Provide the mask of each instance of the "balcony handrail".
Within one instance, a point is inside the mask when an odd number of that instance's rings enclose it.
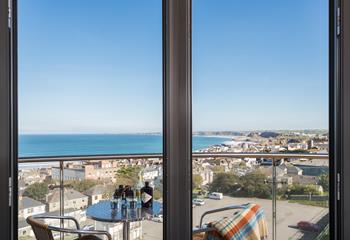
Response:
[[[153,158],[163,158],[163,155],[159,153],[154,153],[150,154],[147,153],[143,154],[126,154],[104,155],[89,155],[57,156],[33,157],[22,157],[18,158],[18,163],[24,163],[45,162],[57,162],[64,161],[62,162],[71,161],[82,161],[103,160],[107,160],[128,159],[132,159]]]
[[[128,159],[143,159],[156,158],[163,159],[163,154],[159,153],[146,153],[142,154],[128,154],[94,155],[65,156],[61,156],[31,157],[22,157],[18,158],[18,163],[25,163],[48,162],[56,162],[79,161],[107,160]],[[193,152],[192,157],[197,159],[200,158],[255,158],[278,159],[286,158],[309,159],[307,160],[316,159],[329,159],[329,154],[311,154],[289,153],[246,153],[224,152]]]

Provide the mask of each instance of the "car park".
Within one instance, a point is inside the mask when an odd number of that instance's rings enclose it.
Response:
[[[163,215],[161,214],[158,215],[152,218],[152,221],[162,223],[163,221]]]
[[[223,199],[223,194],[218,192],[213,192],[208,194],[208,198],[213,199],[219,200]]]
[[[196,205],[197,206],[202,206],[206,203],[205,202],[203,199],[201,199],[195,198],[197,199],[193,199],[192,203]]]

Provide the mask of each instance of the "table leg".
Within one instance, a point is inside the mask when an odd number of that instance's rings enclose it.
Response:
[[[129,240],[130,238],[130,222],[124,222],[123,225],[123,240]]]

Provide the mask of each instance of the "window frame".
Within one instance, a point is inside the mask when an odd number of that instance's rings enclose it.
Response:
[[[14,164],[17,160],[17,138],[15,134],[17,133],[17,121],[16,116],[17,102],[17,87],[15,78],[16,70],[15,58],[16,56],[16,27],[13,19],[16,15],[16,12],[9,12],[10,7],[12,8],[15,4],[10,1],[2,0],[0,2],[0,144],[0,206],[2,213],[2,218],[0,228],[3,238],[8,239],[17,239],[17,220],[18,216],[17,199],[14,200],[12,189],[17,186],[17,179],[13,179],[14,173]]]
[[[163,0],[163,115],[164,179],[165,219],[163,227],[164,239],[191,239],[192,231],[191,184],[192,161],[191,90],[191,0]],[[350,229],[346,229],[345,223],[350,219],[350,206],[343,203],[350,201],[350,191],[345,189],[350,185],[350,175],[345,175],[350,169],[350,165],[346,159],[350,157],[350,130],[350,95],[350,69],[345,67],[350,64],[350,10],[350,2],[345,0],[329,0],[330,56],[330,79],[336,79],[330,82],[330,128],[330,160],[330,177],[331,181],[330,190],[330,228],[332,239],[350,239]],[[18,206],[16,194],[12,197],[9,190],[17,188],[17,64],[17,1],[0,0],[0,131],[0,198],[0,206],[3,218],[0,229],[5,239],[17,239],[17,225]],[[341,35],[336,37],[337,21],[337,9],[339,3],[341,10]],[[9,28],[8,9],[11,5],[11,30]],[[336,200],[339,187],[341,191],[340,198]],[[179,206],[185,207],[179,212]],[[340,177],[339,182],[337,182],[338,173]]]
[[[192,160],[192,106],[191,55],[191,10],[192,0],[163,0],[163,90],[163,141],[164,187],[164,205],[165,219],[163,227],[163,238],[172,240],[179,239],[192,239]]]
[[[331,239],[340,239],[340,232],[339,223],[340,221],[338,207],[339,209],[339,200],[337,200],[338,183],[337,180],[340,170],[340,158],[339,154],[340,150],[339,134],[340,130],[339,119],[340,113],[338,108],[339,102],[339,83],[340,79],[337,73],[338,63],[337,56],[339,55],[338,50],[337,22],[338,0],[329,0],[329,72],[329,182],[329,215],[330,233]]]
[[[340,0],[338,4],[340,8],[339,27],[339,32],[337,50],[338,53],[337,58],[338,65],[337,66],[337,75],[340,80],[337,100],[338,100],[337,108],[338,114],[338,134],[337,139],[339,144],[337,147],[337,152],[339,155],[340,162],[338,167],[340,176],[338,187],[340,192],[340,205],[337,212],[338,214],[338,219],[337,232],[342,235],[338,239],[350,239],[350,230],[347,226],[350,220],[350,206],[347,204],[350,199],[350,192],[349,188],[350,184],[350,165],[349,161],[350,155],[350,97],[350,71],[349,67],[350,63],[350,2],[346,0]]]

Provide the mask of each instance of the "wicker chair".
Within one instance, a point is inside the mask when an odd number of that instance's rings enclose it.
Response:
[[[77,240],[102,240],[100,238],[95,235],[102,235],[106,236],[108,240],[112,240],[111,234],[106,231],[92,230],[81,230],[78,222],[75,218],[66,216],[31,216],[26,219],[28,224],[32,227],[34,234],[37,240],[54,240],[53,234],[52,232],[68,233],[77,235]],[[72,221],[76,224],[76,229],[61,228],[48,225],[42,221],[44,219],[49,219],[68,220]]]

